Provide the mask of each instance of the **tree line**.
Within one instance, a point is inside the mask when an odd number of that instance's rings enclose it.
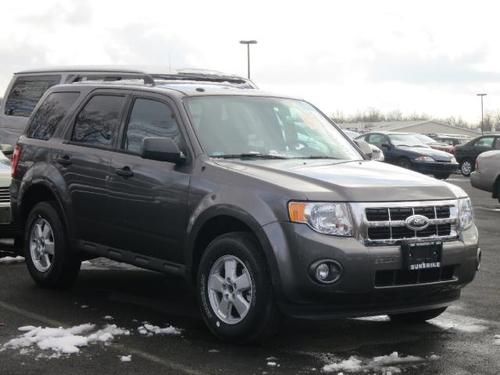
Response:
[[[459,116],[458,117],[452,116],[445,118],[436,118],[424,113],[420,113],[404,114],[398,110],[384,112],[374,108],[370,108],[364,111],[360,111],[346,116],[342,111],[337,111],[329,117],[338,124],[345,123],[367,122],[396,121],[423,121],[432,119],[438,121],[460,128],[480,129],[482,123],[471,123],[466,121]],[[484,130],[489,131],[493,130],[495,124],[495,128],[500,130],[500,111],[496,112],[486,112],[484,115]]]

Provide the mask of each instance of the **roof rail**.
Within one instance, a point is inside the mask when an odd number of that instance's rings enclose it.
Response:
[[[155,82],[153,77],[149,74],[145,73],[126,73],[114,72],[112,73],[102,73],[79,75],[70,76],[67,81],[69,83],[76,83],[86,81],[118,81],[126,79],[142,79],[144,82],[144,84],[148,84],[155,87]]]

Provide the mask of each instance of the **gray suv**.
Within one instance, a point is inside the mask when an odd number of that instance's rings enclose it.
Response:
[[[35,109],[26,130],[17,143],[13,158],[12,211],[24,234],[24,249],[28,270],[39,286],[55,288],[67,287],[76,279],[82,260],[100,256],[183,277],[196,288],[202,317],[211,331],[220,338],[239,342],[257,340],[272,333],[281,314],[309,319],[388,314],[393,320],[413,322],[435,318],[460,296],[461,289],[473,279],[479,264],[478,233],[474,224],[470,199],[462,189],[408,170],[370,160],[327,117],[306,101],[215,83],[173,83],[148,79],[149,85],[136,82],[117,84],[102,83],[59,85],[49,89]]]

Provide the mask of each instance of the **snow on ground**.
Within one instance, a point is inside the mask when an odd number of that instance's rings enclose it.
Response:
[[[8,265],[9,264],[20,263],[25,261],[25,258],[20,256],[13,257],[9,256],[4,257],[0,258],[0,264]]]
[[[419,357],[410,355],[406,356],[401,356],[398,352],[394,352],[389,355],[379,356],[372,359],[364,359],[356,356],[352,356],[347,359],[334,362],[323,366],[322,370],[325,372],[338,372],[342,371],[349,372],[359,372],[380,371],[384,373],[398,373],[402,372],[402,367],[410,365],[417,365],[425,362],[428,360],[435,360],[439,359],[439,356],[433,355],[426,359]]]
[[[500,345],[500,335],[495,335],[494,338],[495,339],[494,344],[496,345]]]
[[[123,362],[131,362],[132,360],[132,355],[128,355],[126,356],[120,356],[120,361]]]
[[[145,322],[144,321],[142,326],[138,327],[138,332],[142,335],[148,336],[159,335],[179,335],[181,334],[181,330],[173,326],[168,326],[164,328],[159,328],[161,327],[153,325]]]
[[[97,330],[94,324],[87,323],[69,328],[59,328],[27,326],[21,327],[18,330],[24,333],[8,342],[0,347],[0,352],[8,349],[15,350],[20,350],[20,354],[26,354],[32,352],[37,348],[47,354],[42,354],[41,357],[52,358],[58,358],[65,354],[72,354],[80,352],[80,348],[89,346],[91,344],[101,343],[108,344],[117,336],[131,334],[128,330],[120,328],[115,325],[107,325],[103,328]]]
[[[440,327],[447,330],[451,329],[459,331],[466,333],[478,333],[483,332],[488,329],[488,321],[471,317],[454,314],[445,312],[441,315],[429,321],[429,323]]]

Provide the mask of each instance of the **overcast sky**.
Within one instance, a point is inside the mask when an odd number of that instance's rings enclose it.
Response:
[[[179,68],[191,67],[213,69],[242,75],[246,75],[246,49],[237,42],[241,39],[258,39],[258,44],[252,48],[252,78],[262,89],[306,98],[329,114],[338,110],[348,115],[371,107],[386,111],[398,109],[405,113],[424,112],[436,117],[460,116],[471,122],[480,121],[480,102],[475,93],[486,91],[485,110],[500,111],[500,45],[499,34],[500,3],[495,1],[314,1],[235,0],[229,1],[169,1],[19,0],[3,2],[0,16],[0,90],[4,91],[13,72],[27,68],[51,65],[90,64],[152,65]]]

